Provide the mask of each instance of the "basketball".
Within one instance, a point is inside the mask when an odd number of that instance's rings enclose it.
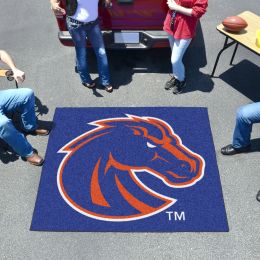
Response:
[[[247,27],[248,24],[247,23],[244,19],[238,16],[232,16],[225,18],[222,22],[222,23],[226,30],[233,32],[239,32],[243,29]]]

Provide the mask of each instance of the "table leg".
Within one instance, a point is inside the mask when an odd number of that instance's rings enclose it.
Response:
[[[216,59],[213,69],[212,74],[211,72],[211,77],[213,77],[218,63],[220,56],[224,50],[225,50],[237,42],[233,41],[229,43],[228,42],[229,37],[228,39],[227,35],[223,46],[223,47],[219,52]]]
[[[237,42],[236,45],[231,59],[230,64],[231,66],[233,62],[233,60],[234,58],[239,44]]]

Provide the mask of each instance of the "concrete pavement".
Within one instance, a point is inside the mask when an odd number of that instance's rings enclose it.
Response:
[[[188,85],[185,93],[176,96],[162,89],[170,71],[169,50],[158,50],[122,52],[110,51],[109,58],[113,83],[118,87],[111,95],[99,89],[95,94],[81,86],[78,75],[74,73],[74,49],[61,46],[57,38],[57,27],[56,22],[50,10],[49,1],[19,1],[11,0],[1,3],[0,16],[0,48],[9,51],[18,66],[26,72],[26,81],[23,85],[34,89],[43,113],[39,116],[40,120],[51,121],[56,107],[68,107],[145,106],[199,106],[208,107],[210,121],[215,147],[230,230],[229,233],[67,233],[32,232],[29,229],[40,179],[41,169],[25,163],[15,156],[0,156],[0,259],[179,259],[260,259],[260,203],[256,201],[255,196],[260,187],[260,126],[255,124],[252,135],[254,142],[254,153],[225,157],[219,153],[221,147],[230,143],[234,126],[235,112],[240,105],[260,100],[260,89],[259,57],[239,46],[233,67],[229,66],[232,50],[228,50],[222,55],[215,75],[220,77],[212,79],[209,77],[217,54],[224,42],[224,37],[217,32],[215,28],[223,18],[247,10],[260,14],[259,1],[226,0],[210,1],[208,12],[201,20],[201,28],[199,36],[187,53],[185,61],[187,67]],[[40,154],[45,155],[48,137],[29,137],[30,141]],[[0,79],[0,89],[15,87],[13,83]],[[96,73],[95,67],[91,70]]]

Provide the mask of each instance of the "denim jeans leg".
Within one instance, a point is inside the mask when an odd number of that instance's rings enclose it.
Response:
[[[237,111],[236,120],[236,125],[234,131],[233,137],[233,141],[232,143],[233,147],[238,148],[244,147],[250,144],[250,138],[252,130],[252,125],[255,123],[260,123],[260,102],[259,102],[251,104],[240,107]]]
[[[82,84],[83,83],[91,83],[92,81],[91,77],[90,76],[87,61],[87,56],[86,39],[87,33],[86,28],[84,25],[74,24],[67,18],[67,26],[75,46],[76,56],[76,64],[78,72],[80,76]]]
[[[4,140],[16,153],[23,157],[27,157],[33,154],[33,149],[32,147],[23,134],[16,129],[13,124],[11,120],[4,115],[0,113],[0,138]]]
[[[27,132],[35,130],[37,127],[37,122],[35,112],[35,97],[33,91],[29,89],[21,89],[23,90],[22,92],[24,96],[24,100],[23,105],[18,108],[18,112],[19,112],[21,117],[22,125],[25,131],[27,131]]]
[[[174,43],[175,40],[173,36],[169,34],[168,33],[168,38],[171,50],[172,50]]]
[[[4,114],[8,115],[9,114],[15,113],[19,113],[20,117],[21,117],[22,127],[23,127],[25,131],[31,131],[36,129],[37,128],[37,124],[35,112],[35,100],[34,93],[31,89],[27,88],[21,88],[19,89],[13,89],[5,90],[0,92],[1,97],[0,106]]]
[[[98,23],[95,25],[90,27],[89,31],[88,32],[88,37],[94,50],[95,54],[97,58],[98,70],[100,78],[100,83],[104,86],[109,85],[110,83],[110,78],[108,61],[106,52],[105,48],[102,34]]]
[[[191,39],[174,39],[173,36],[169,36],[169,39],[170,45],[172,49],[171,60],[173,75],[176,78],[180,81],[183,81],[185,78],[185,68],[182,60],[185,53],[191,41]]]
[[[25,89],[13,89],[0,91],[0,136],[7,144],[13,148],[13,150],[23,157],[27,157],[33,154],[33,149],[23,134],[17,130],[13,124],[11,119],[6,116],[6,115],[11,113],[18,112],[23,116],[22,122],[26,130],[31,130],[36,128],[36,119],[34,109],[34,98],[33,91],[30,89],[23,88]],[[33,107],[33,110],[30,108]],[[25,114],[22,113],[25,112]]]

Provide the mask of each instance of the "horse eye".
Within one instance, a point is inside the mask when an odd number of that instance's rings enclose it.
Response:
[[[158,147],[148,142],[147,143],[147,147],[152,148]]]

